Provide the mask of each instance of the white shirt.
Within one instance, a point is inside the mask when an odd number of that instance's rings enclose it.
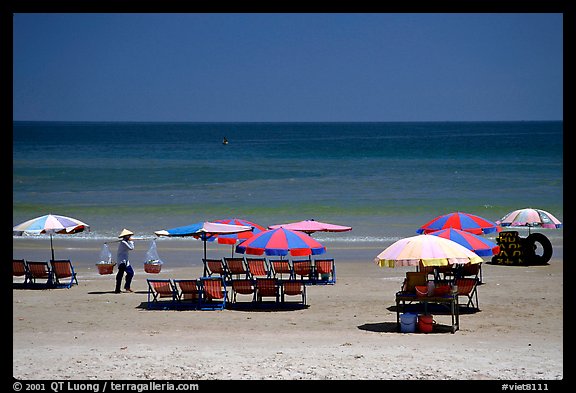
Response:
[[[130,251],[134,249],[134,242],[130,240],[122,240],[119,244],[117,254],[117,260],[119,264],[124,263],[128,266],[130,265],[129,260],[129,251]]]

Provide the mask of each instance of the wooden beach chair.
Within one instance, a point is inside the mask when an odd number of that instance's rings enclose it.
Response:
[[[147,279],[148,287],[148,299],[147,308],[150,309],[154,308],[155,309],[160,308],[165,309],[174,308],[176,301],[178,292],[173,283],[170,279]]]
[[[42,280],[46,279],[46,283],[42,283],[42,285],[48,287],[52,286],[53,282],[52,271],[51,271],[49,263],[45,261],[25,261],[28,267],[29,275],[29,284],[36,284],[36,280],[38,279]]]
[[[13,259],[13,277],[23,277],[24,281],[17,284],[25,285],[24,286],[28,283],[30,274],[28,268],[28,267],[24,259]]]
[[[282,285],[282,295],[281,295],[283,304],[285,301],[285,296],[301,296],[301,303],[306,306],[306,287],[301,280],[290,280],[288,281],[283,281],[281,285]]]
[[[225,308],[228,297],[226,285],[223,276],[219,277],[201,277],[200,279],[202,290],[202,301],[200,307],[203,310],[221,310]]]
[[[232,288],[232,302],[235,303],[237,302],[237,294],[246,295],[252,295],[251,300],[253,303],[256,299],[255,294],[255,282],[251,279],[234,279],[231,284]]]
[[[314,262],[315,271],[317,276],[315,283],[320,284],[335,284],[336,280],[336,271],[334,259],[316,259]]]
[[[51,260],[50,262],[53,274],[54,286],[61,288],[70,288],[74,283],[78,286],[78,282],[74,268],[70,260]],[[70,279],[64,282],[60,281],[65,279]]]
[[[259,277],[262,278],[266,277],[268,278],[272,275],[269,267],[265,258],[245,258],[248,271],[250,277],[254,279]]]
[[[174,279],[173,282],[177,292],[176,302],[177,308],[186,308],[188,307],[196,309],[199,308],[202,300],[202,289],[200,281],[196,279]]]

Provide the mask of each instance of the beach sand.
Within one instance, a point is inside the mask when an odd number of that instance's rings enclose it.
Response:
[[[382,249],[343,252],[333,251],[337,268],[337,283],[332,286],[308,286],[307,308],[278,311],[252,311],[240,310],[200,311],[147,310],[147,278],[195,278],[201,275],[201,267],[172,267],[166,262],[161,274],[145,274],[141,262],[135,263],[134,293],[114,294],[114,275],[97,275],[94,263],[81,263],[76,267],[79,284],[69,289],[34,290],[13,289],[13,377],[24,380],[64,379],[115,380],[506,380],[563,380],[563,257],[555,255],[547,266],[508,266],[483,264],[483,284],[477,287],[481,312],[460,314],[460,330],[452,334],[445,329],[451,317],[444,313],[435,314],[435,333],[397,333],[394,293],[400,288],[405,272],[415,268],[380,268],[371,261]],[[58,254],[74,259],[98,254],[99,244],[87,241]],[[163,251],[163,259],[180,258],[179,251]],[[23,252],[24,243],[16,243],[14,255]]]

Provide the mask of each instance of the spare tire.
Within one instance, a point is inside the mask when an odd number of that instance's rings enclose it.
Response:
[[[551,242],[546,236],[540,233],[531,233],[524,241],[524,250],[525,262],[530,265],[537,264],[546,264],[551,259],[553,251]],[[536,243],[539,243],[543,250],[542,255],[536,254]]]

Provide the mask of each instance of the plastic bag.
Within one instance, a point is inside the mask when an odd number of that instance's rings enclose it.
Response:
[[[160,258],[157,251],[157,248],[155,240],[152,240],[149,247],[148,251],[146,252],[144,264],[163,264],[163,262]]]
[[[112,262],[112,254],[107,244],[105,242],[100,252],[99,263],[102,264],[111,264]]]

